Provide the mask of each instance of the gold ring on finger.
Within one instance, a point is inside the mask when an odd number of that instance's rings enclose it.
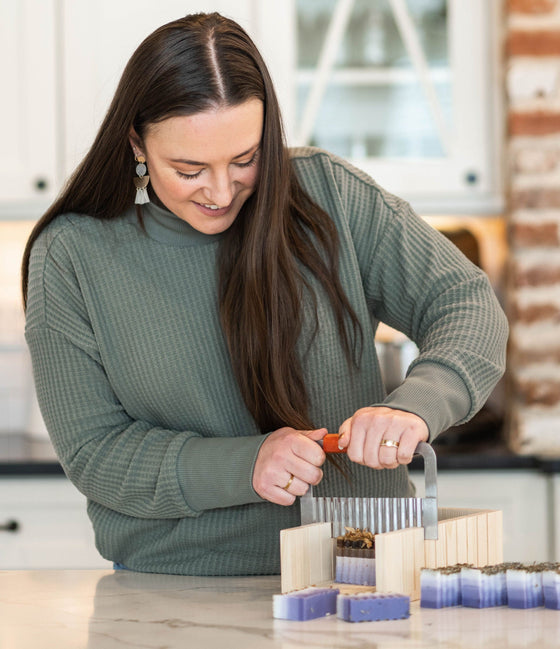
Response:
[[[292,483],[294,479],[294,474],[290,474],[290,477],[287,483],[283,488],[284,490],[288,490]]]

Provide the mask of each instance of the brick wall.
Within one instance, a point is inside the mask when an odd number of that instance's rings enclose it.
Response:
[[[510,264],[508,299],[511,330],[508,367],[511,403],[509,429],[510,446],[518,452],[560,456],[560,0],[505,0],[505,54],[508,125],[507,145]]]

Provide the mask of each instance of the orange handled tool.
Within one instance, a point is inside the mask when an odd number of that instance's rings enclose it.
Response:
[[[340,449],[338,445],[338,441],[340,436],[337,434],[326,434],[323,439],[319,442],[323,449],[325,453],[345,453],[347,449]]]

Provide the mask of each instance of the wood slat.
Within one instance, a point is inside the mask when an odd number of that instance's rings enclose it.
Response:
[[[438,513],[438,541],[424,540],[424,528],[409,528],[375,535],[376,561],[376,589],[380,592],[393,592],[409,595],[413,601],[420,598],[420,572],[423,567],[433,568],[462,563],[469,563],[477,567],[503,562],[502,511],[484,510],[447,509]],[[335,539],[331,538],[331,523],[318,523],[281,531],[281,577],[283,593],[300,588],[333,582],[335,573]]]

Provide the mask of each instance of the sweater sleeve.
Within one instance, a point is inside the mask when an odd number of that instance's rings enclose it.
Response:
[[[431,439],[450,426],[467,421],[481,408],[505,369],[505,354],[508,329],[507,321],[485,274],[464,257],[453,244],[415,215],[406,203],[401,202],[395,212],[391,210],[365,280],[365,286],[374,312],[380,320],[405,333],[418,345],[419,354],[409,367],[406,380],[385,399],[385,405],[417,413],[428,423]]]
[[[508,327],[507,320],[486,275],[466,258],[448,239],[417,216],[407,203],[379,188],[369,177],[357,170],[339,165],[335,171],[342,203],[359,263],[363,286],[370,311],[376,320],[381,321],[404,333],[417,344],[420,353],[408,369],[406,380],[379,404],[419,414],[428,424],[431,439],[450,426],[467,421],[481,408],[504,371]]]
[[[30,350],[39,404],[54,447],[64,471],[77,488],[90,499],[120,513],[141,518],[175,518],[198,515],[202,510],[262,501],[252,488],[251,479],[254,463],[264,436],[206,439],[191,431],[170,430],[131,418],[119,401],[104,369],[95,336],[68,253],[60,240],[50,241],[46,233],[36,243],[32,251],[26,323],[26,339]]]

